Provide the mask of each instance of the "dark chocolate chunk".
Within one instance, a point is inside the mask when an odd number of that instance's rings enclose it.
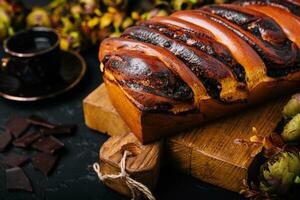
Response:
[[[53,169],[54,168],[56,163],[58,159],[58,156],[48,154],[44,153],[39,153],[32,157],[32,163],[35,168],[39,170],[45,175],[47,176]]]
[[[41,132],[42,134],[47,135],[72,135],[70,134],[74,133],[75,129],[76,129],[76,125],[72,124],[68,125],[61,125],[54,127],[56,128],[50,129],[42,129]]]
[[[6,179],[7,189],[10,190],[19,190],[31,192],[33,191],[32,188],[31,184],[28,178],[22,169],[18,167],[14,167],[16,168],[11,168],[6,170]]]
[[[26,163],[29,159],[29,157],[25,155],[16,154],[14,153],[9,153],[11,154],[6,155],[3,160],[0,161],[0,163],[6,166],[11,167],[15,167],[20,166]]]
[[[0,152],[4,151],[9,144],[11,143],[12,139],[12,138],[11,134],[7,131],[6,131],[2,133],[0,133]]]
[[[6,122],[5,127],[15,138],[18,138],[20,136],[27,130],[30,125],[26,118],[20,117],[14,116],[16,117],[12,117]]]
[[[49,137],[44,137],[39,139],[35,142],[32,144],[32,148],[33,148],[37,150],[41,151],[45,153],[53,154],[54,153],[60,149],[64,147],[64,144],[60,141],[54,137],[52,136],[47,136]]]
[[[13,141],[14,146],[19,147],[25,148],[32,144],[35,141],[41,137],[41,134],[38,132],[31,132],[27,133],[21,137]]]
[[[28,120],[31,124],[47,128],[54,128],[57,126],[40,117],[35,115],[30,115],[32,116],[28,117]]]

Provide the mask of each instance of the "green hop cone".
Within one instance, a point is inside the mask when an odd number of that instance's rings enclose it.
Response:
[[[12,16],[8,15],[10,14],[6,12],[4,8],[1,8],[1,3],[0,6],[0,41],[2,41],[8,37],[13,35],[14,33],[14,27],[12,25]]]
[[[282,136],[285,142],[295,143],[300,142],[300,113],[295,116],[284,126],[284,130],[283,131]]]
[[[300,113],[300,93],[298,94],[293,95],[291,99],[289,101],[285,106],[283,110],[283,116],[287,119],[294,117],[296,114]]]
[[[9,16],[7,14],[4,10],[0,8],[0,40],[1,40],[9,36],[10,20]]]
[[[270,194],[284,195],[294,186],[299,184],[300,168],[300,158],[298,154],[290,152],[281,152],[269,160],[261,166],[260,173],[260,183],[259,187],[261,191],[266,192]]]
[[[28,27],[41,26],[49,27],[51,26],[51,22],[50,17],[48,13],[45,9],[41,8],[34,8],[30,14],[28,15],[26,20],[27,24]]]

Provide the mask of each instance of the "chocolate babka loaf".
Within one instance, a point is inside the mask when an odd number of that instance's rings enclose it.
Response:
[[[248,1],[237,1],[232,4],[212,5],[189,11],[179,11],[167,17],[158,17],[129,28],[124,32],[120,38],[112,38],[106,39],[101,43],[99,57],[102,66],[103,76],[111,100],[116,109],[132,131],[145,144],[167,135],[189,129],[215,118],[231,114],[271,98],[293,92],[299,88],[300,79],[300,0],[250,0]]]

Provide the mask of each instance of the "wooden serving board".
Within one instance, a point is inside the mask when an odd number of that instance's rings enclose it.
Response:
[[[165,156],[163,162],[167,159],[171,159],[167,163],[183,172],[201,180],[226,189],[237,192],[241,190],[243,180],[248,180],[251,175],[257,168],[256,162],[258,156],[252,156],[255,148],[236,144],[234,143],[235,139],[248,139],[253,135],[252,128],[255,127],[258,135],[265,136],[269,135],[275,128],[282,117],[281,111],[288,98],[281,98],[281,99],[270,101],[266,104],[254,107],[230,117],[216,120],[200,128],[168,138],[164,141],[164,152]],[[104,84],[102,84],[85,99],[83,103],[84,113],[86,125],[90,128],[112,136],[120,135],[130,131],[111,104]]]

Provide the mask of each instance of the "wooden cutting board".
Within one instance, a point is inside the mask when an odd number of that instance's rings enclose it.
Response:
[[[270,101],[266,104],[254,107],[230,117],[216,120],[197,129],[184,133],[177,134],[176,136],[166,139],[164,143],[164,158],[163,162],[165,162],[185,173],[189,174],[198,179],[232,191],[239,192],[242,188],[242,184],[243,180],[248,180],[257,168],[258,156],[251,156],[255,148],[236,144],[234,143],[235,139],[244,139],[248,140],[253,134],[252,130],[255,126],[258,135],[265,136],[269,135],[275,128],[282,117],[281,111],[288,98],[282,98],[276,100]],[[120,135],[130,131],[111,104],[104,84],[102,84],[86,98],[83,102],[84,113],[86,125],[90,128],[109,135],[114,136]]]

